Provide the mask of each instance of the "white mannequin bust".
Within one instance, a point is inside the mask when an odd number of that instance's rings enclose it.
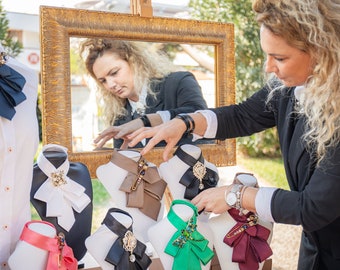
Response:
[[[170,240],[173,235],[177,230],[169,221],[167,217],[165,218],[149,229],[148,232],[149,239],[153,247],[157,253],[163,265],[164,269],[172,269],[174,258],[170,255],[164,252],[169,240]],[[175,213],[184,221],[186,222],[192,217],[194,213],[193,209],[186,205],[182,204],[175,204],[172,208]],[[197,231],[201,233],[209,242],[208,246],[211,250],[213,249],[212,236],[210,230],[207,232],[202,232],[198,226]],[[210,269],[211,261],[205,265],[201,264],[201,269],[206,270]]]
[[[86,239],[85,244],[89,252],[97,262],[100,266],[102,270],[110,270],[115,269],[115,266],[105,261],[105,259],[112,245],[116,240],[119,237],[111,231],[107,226],[103,224],[90,236]],[[111,215],[120,223],[125,227],[128,228],[132,225],[133,220],[129,216],[122,213],[116,212],[112,212]]]
[[[184,195],[186,187],[179,182],[184,173],[189,169],[189,165],[188,165],[175,155],[166,162],[161,163],[159,167],[160,174],[167,183],[170,191],[174,200],[177,199],[184,199]],[[180,146],[182,150],[195,159],[198,159],[201,154],[201,150],[198,146],[187,144],[183,144],[185,145]],[[215,171],[218,173],[216,166],[204,159],[204,165],[208,168]]]
[[[138,208],[128,207],[126,205],[126,193],[120,190],[119,189],[121,185],[128,173],[127,171],[112,163],[113,162],[108,162],[108,163],[98,167],[96,172],[98,179],[104,186],[110,195],[112,199],[115,204],[114,206],[123,210],[127,212],[132,216],[134,223],[134,233],[139,240],[145,244],[148,240],[147,233],[147,229],[158,222],[142,213]],[[119,153],[127,157],[132,159],[137,162],[140,158],[140,154],[135,151],[123,150],[125,151],[119,151]],[[161,201],[161,208],[158,216],[158,220],[162,219],[164,214],[164,198]]]
[[[48,255],[49,257],[49,251],[36,247],[22,240],[19,240],[14,251],[9,258],[8,262],[10,269],[15,270],[20,270],[24,269],[29,270],[45,270],[47,265]],[[56,229],[49,224],[37,221],[38,222],[32,222],[28,224],[28,228],[33,231],[47,237],[52,238],[56,237]]]
[[[219,259],[221,270],[240,270],[238,263],[232,262],[232,258],[233,248],[223,242],[224,237],[229,231],[236,223],[232,216],[228,212],[218,215],[211,215],[209,221],[209,225],[213,233],[214,245],[216,253]],[[257,182],[256,178],[246,174],[243,174],[238,177],[238,182],[246,186],[257,186]],[[273,224],[259,219],[258,224],[263,226],[270,230],[272,235]],[[259,269],[262,269],[264,262],[259,265]],[[267,242],[270,243],[271,239],[271,235],[270,235]]]

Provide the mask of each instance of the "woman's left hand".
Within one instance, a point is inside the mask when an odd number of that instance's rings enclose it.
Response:
[[[125,140],[124,145],[122,148],[126,147],[127,148],[129,140],[127,140],[126,136],[131,133],[140,128],[144,126],[142,121],[139,119],[135,119],[131,121],[126,123],[119,126],[112,126],[108,128],[103,131],[94,139],[94,143],[95,143],[97,148],[102,148],[108,140],[113,139],[113,138],[118,139],[122,138]]]

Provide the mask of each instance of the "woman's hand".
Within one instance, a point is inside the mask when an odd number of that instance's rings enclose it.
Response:
[[[164,140],[166,143],[163,154],[163,158],[166,162],[169,157],[177,143],[181,138],[186,129],[186,124],[185,126],[184,122],[180,119],[175,118],[170,121],[162,124],[155,127],[149,128],[143,128],[139,129],[127,136],[126,136],[128,140],[130,140],[129,146],[133,147],[139,142],[147,138],[151,138],[149,141],[140,153],[144,155],[152,149],[155,145]]]
[[[124,138],[124,140],[126,139],[126,135],[127,135],[137,130],[142,127],[143,127],[143,122],[139,119],[135,119],[131,121],[126,123],[119,126],[112,126],[108,128],[103,131],[94,139],[94,143],[95,143],[97,148],[102,148],[108,140],[115,138],[116,139]],[[127,145],[127,143],[124,144]]]
[[[230,187],[226,186],[222,186],[220,187],[210,188],[205,190],[200,193],[194,198],[190,201],[198,208],[198,212],[203,210],[207,212],[212,212],[216,214],[221,214],[227,211],[230,207],[226,204],[225,197],[225,191]]]

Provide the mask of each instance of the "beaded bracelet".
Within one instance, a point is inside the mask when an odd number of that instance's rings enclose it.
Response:
[[[142,120],[144,127],[151,127],[151,123],[147,116],[145,115],[143,115],[139,118]]]
[[[195,123],[192,117],[188,114],[179,114],[174,117],[180,119],[185,122],[186,128],[185,134],[186,132],[186,134],[190,134],[194,131],[195,127]]]

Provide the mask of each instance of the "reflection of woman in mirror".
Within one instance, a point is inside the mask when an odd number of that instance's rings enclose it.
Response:
[[[114,138],[114,148],[123,148],[128,145],[123,143],[124,136],[144,126],[155,126],[170,120],[180,113],[188,113],[207,108],[201,89],[193,74],[189,72],[175,71],[175,66],[171,63],[166,55],[152,49],[142,42],[133,42],[110,39],[88,39],[82,44],[81,53],[86,53],[85,62],[87,71],[97,81],[104,104],[104,117],[110,127],[100,133],[94,141],[99,149],[109,140]],[[140,144],[134,147],[141,147],[144,145]]]

